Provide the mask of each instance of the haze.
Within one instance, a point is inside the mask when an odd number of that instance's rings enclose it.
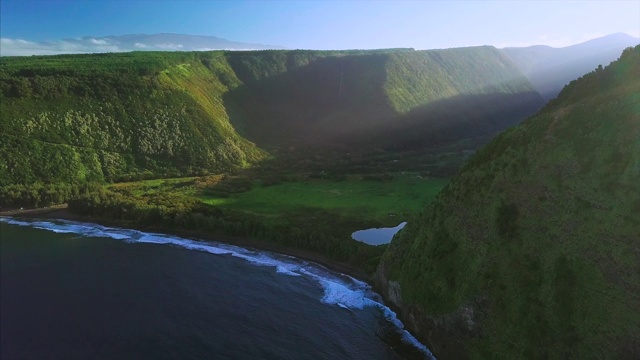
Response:
[[[84,1],[25,1],[3,0],[1,4],[1,26],[3,54],[12,54],[11,48],[19,47],[21,52],[15,54],[44,53],[37,50],[46,47],[55,52],[75,52],[64,47],[60,40],[73,38],[131,34],[173,33],[215,36],[234,41],[265,44],[293,49],[362,49],[408,47],[419,49],[447,48],[480,45],[493,45],[497,47],[524,46],[538,44],[562,47],[613,33],[624,33],[640,38],[640,1],[379,1],[375,2],[353,1]],[[118,49],[100,48],[101,44],[96,40],[95,51],[117,51]]]

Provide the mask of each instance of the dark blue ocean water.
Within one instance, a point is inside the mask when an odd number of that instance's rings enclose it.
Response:
[[[35,221],[0,218],[0,358],[5,359],[403,359],[429,359],[429,351],[402,329],[402,325],[365,283],[296,258],[221,244],[183,239],[173,236],[63,221]]]

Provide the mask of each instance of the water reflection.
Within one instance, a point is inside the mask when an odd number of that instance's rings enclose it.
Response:
[[[370,245],[380,245],[389,243],[392,239],[395,234],[406,225],[406,222],[401,222],[398,226],[390,228],[374,228],[362,230],[357,231],[352,234],[352,238],[358,241],[363,242]]]

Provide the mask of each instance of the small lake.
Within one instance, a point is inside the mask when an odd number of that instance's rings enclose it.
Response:
[[[390,228],[374,228],[356,231],[357,232],[352,233],[352,238],[357,241],[363,242],[370,245],[380,245],[389,243],[392,239],[395,234],[406,225],[406,222],[401,222],[398,226]]]

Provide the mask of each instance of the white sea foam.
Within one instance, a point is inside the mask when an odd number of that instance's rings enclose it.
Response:
[[[305,276],[315,281],[323,288],[324,292],[321,302],[330,305],[336,305],[345,309],[363,309],[367,307],[378,308],[387,320],[397,328],[405,342],[412,345],[423,352],[428,358],[435,359],[429,350],[409,333],[393,311],[383,304],[381,297],[373,291],[368,284],[346,275],[333,272],[320,265],[307,262],[293,257],[266,252],[253,250],[215,242],[205,242],[181,238],[174,236],[156,233],[149,233],[131,229],[113,228],[95,224],[82,223],[62,220],[50,221],[25,221],[7,217],[0,217],[0,221],[12,225],[27,226],[59,233],[73,233],[88,237],[105,237],[124,241],[128,243],[142,243],[165,244],[218,255],[227,255],[243,259],[255,265],[273,267],[277,273],[289,276]]]
[[[32,223],[22,221],[8,217],[4,217],[0,216],[0,222],[3,222],[9,224],[21,226],[31,226]]]

